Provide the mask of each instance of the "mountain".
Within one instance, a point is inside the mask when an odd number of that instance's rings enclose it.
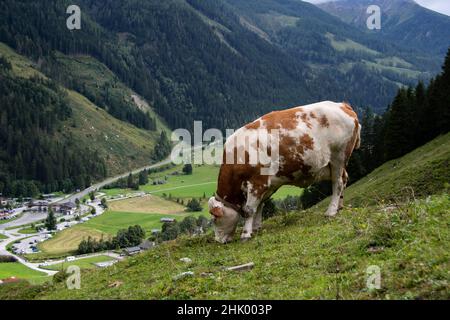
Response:
[[[109,68],[119,80],[145,98],[157,113],[164,118],[171,128],[191,128],[193,120],[203,120],[204,126],[223,128],[240,126],[247,121],[270,110],[327,99],[346,100],[355,105],[370,106],[380,113],[384,110],[399,86],[414,83],[419,79],[427,80],[439,70],[439,63],[418,51],[406,50],[385,41],[373,41],[366,34],[313,6],[298,0],[272,0],[254,1],[217,0],[211,1],[187,0],[143,0],[114,1],[84,0],[78,1],[84,16],[82,29],[69,32],[65,27],[65,9],[71,2],[64,0],[46,1],[22,1],[0,3],[0,40],[39,63],[44,73],[60,81],[66,86],[83,94],[113,115],[121,119],[141,126],[142,114],[132,109],[121,115],[117,110],[128,107],[116,103],[112,106],[105,97],[107,90],[103,89],[95,98],[84,91],[83,85],[77,77],[65,77],[68,73],[58,61],[56,51],[68,56],[91,56]],[[47,23],[41,24],[44,16]]]
[[[69,31],[66,27],[66,8],[72,3],[68,0],[18,0],[0,2],[0,41],[11,48],[32,66],[33,71],[19,69],[6,57],[6,64],[13,64],[13,72],[6,70],[4,75],[10,85],[4,88],[5,110],[4,123],[17,121],[33,128],[22,132],[18,126],[3,130],[1,138],[6,146],[13,145],[12,137],[21,137],[21,143],[1,155],[6,173],[0,177],[3,184],[11,185],[14,180],[36,181],[42,185],[41,190],[66,190],[64,180],[71,179],[71,186],[78,175],[76,186],[82,186],[109,173],[127,170],[149,159],[155,142],[167,128],[191,128],[194,120],[202,120],[204,128],[235,128],[256,117],[273,110],[324,100],[346,100],[356,107],[370,107],[378,113],[383,113],[400,86],[416,84],[419,79],[427,81],[439,71],[440,60],[435,59],[434,55],[371,36],[312,5],[298,0],[168,0],[164,1],[148,0],[82,0],[78,2],[82,12],[82,29]],[[83,168],[82,164],[60,166],[62,152],[55,149],[49,153],[51,141],[64,136],[64,144],[73,145],[72,153],[76,158],[88,153],[91,160],[99,156],[104,161],[91,161],[94,170]],[[26,137],[42,129],[46,130],[42,151],[30,153],[31,145],[26,143]],[[29,172],[23,168],[37,154],[45,169]],[[23,120],[12,111],[14,103],[26,104]],[[20,100],[20,86],[29,87],[30,92],[25,102]],[[38,79],[20,79],[20,72],[38,73]],[[44,121],[35,121],[34,117],[49,119],[48,128],[42,128]],[[15,100],[8,100],[7,91],[13,89]],[[21,163],[22,172],[16,172],[13,163]],[[46,97],[43,101],[36,100],[32,92]],[[131,134],[116,132],[122,127]],[[105,126],[105,134],[95,128]],[[94,163],[101,163],[101,169],[95,169]],[[81,152],[80,146],[93,152]],[[85,117],[77,111],[86,110]]]
[[[449,200],[444,183],[450,179],[448,164],[450,156],[450,134],[445,134],[401,158],[386,163],[365,178],[346,189],[346,207],[332,220],[323,215],[329,199],[308,211],[286,213],[264,221],[263,230],[245,244],[237,240],[225,245],[214,243],[211,235],[183,238],[164,243],[146,252],[118,262],[112,268],[82,271],[82,287],[78,290],[68,290],[65,281],[50,285],[32,286],[25,282],[0,286],[0,299],[7,299],[212,299],[449,299],[448,279]],[[382,267],[382,290],[368,290],[365,285],[367,268],[374,265]],[[253,270],[239,272],[228,271],[224,268],[254,262]],[[176,277],[186,271],[193,272],[192,276]],[[191,258],[192,264],[179,261],[184,257]],[[416,191],[427,199],[415,199]]]
[[[419,5],[414,0],[340,0],[319,4],[318,6],[327,12],[337,17],[348,24],[358,27],[362,31],[374,35],[375,39],[392,41],[407,48],[415,49],[432,54],[444,55],[450,45],[450,17],[425,8]],[[366,22],[368,15],[365,10],[371,5],[378,5],[381,10],[381,30],[377,31],[371,31],[367,29]]]
[[[147,130],[117,119],[82,95],[60,85],[40,72],[37,64],[15,52],[0,42],[0,117],[1,121],[0,138],[0,193],[7,196],[36,196],[39,192],[70,191],[85,188],[94,181],[148,164],[153,154],[153,149],[159,137],[159,132],[169,130],[155,114],[151,114],[156,119],[155,130]],[[112,81],[112,72],[93,58],[85,57],[70,58],[59,53],[58,59],[64,59],[64,63],[74,63],[73,74],[83,74],[85,78],[95,77],[105,82]],[[131,105],[135,93],[116,80],[111,92],[123,98],[127,98]],[[146,107],[143,100],[139,100],[141,109]],[[153,112],[149,107],[145,112]]]

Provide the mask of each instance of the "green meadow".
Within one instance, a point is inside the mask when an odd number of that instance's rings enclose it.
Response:
[[[66,270],[70,266],[77,266],[81,269],[92,269],[96,268],[95,263],[111,261],[115,260],[115,259],[105,255],[99,255],[101,256],[97,256],[78,260],[70,262],[63,262],[61,263],[48,266],[42,267],[44,269],[58,271],[62,270]]]

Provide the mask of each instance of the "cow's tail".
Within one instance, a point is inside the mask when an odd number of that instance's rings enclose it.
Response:
[[[358,121],[356,124],[358,127],[356,131],[357,131],[356,134],[356,140],[355,144],[354,149],[355,150],[359,149],[361,145],[361,130],[362,126],[361,126]]]

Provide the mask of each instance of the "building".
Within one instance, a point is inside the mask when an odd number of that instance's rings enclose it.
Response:
[[[145,251],[150,249],[156,246],[156,243],[148,240],[146,240],[139,245],[140,249]]]
[[[131,247],[123,249],[123,251],[122,255],[127,255],[129,256],[137,254],[141,252],[141,248],[138,246],[134,247]]]
[[[75,212],[77,207],[75,203],[71,202],[67,202],[60,205],[57,211],[60,213],[62,213],[64,215],[73,215]]]

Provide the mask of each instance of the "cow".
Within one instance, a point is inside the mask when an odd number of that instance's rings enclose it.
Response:
[[[232,240],[240,217],[245,219],[241,240],[245,241],[251,238],[253,233],[261,228],[264,202],[268,199],[283,185],[292,185],[304,188],[316,182],[327,180],[332,181],[332,198],[325,215],[332,217],[343,207],[343,193],[348,180],[346,167],[353,151],[360,147],[360,126],[357,115],[349,104],[326,101],[269,113],[235,131],[224,143],[223,159],[218,178],[218,185],[215,195],[209,199],[208,204],[215,231],[215,241],[226,243]],[[253,134],[262,130],[278,132],[278,147],[267,147],[267,156],[274,152],[278,155],[276,166],[277,170],[269,174],[262,174],[262,169],[266,168],[267,164],[249,162],[250,156],[246,149],[243,154],[235,142],[249,139],[248,143],[254,146],[260,146],[260,135]]]

